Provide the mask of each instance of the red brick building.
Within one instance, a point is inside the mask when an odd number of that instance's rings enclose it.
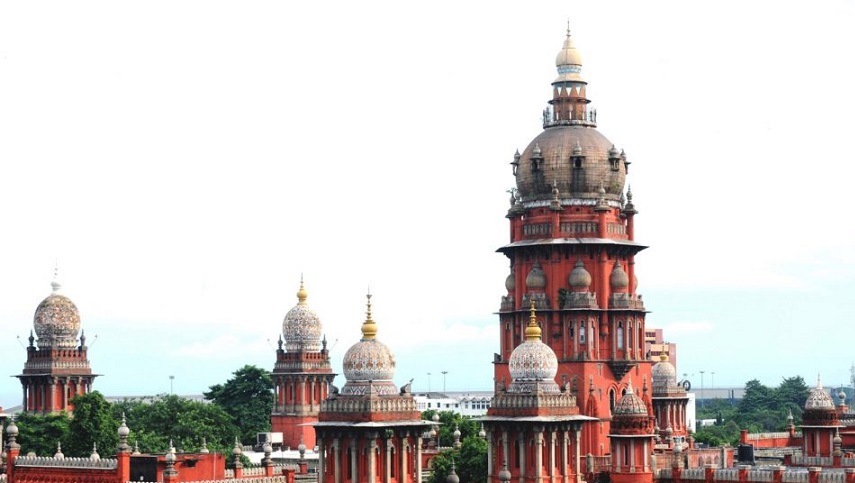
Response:
[[[317,423],[314,424],[319,448],[318,481],[322,483],[411,483],[421,481],[423,435],[432,423],[422,420],[411,393],[409,383],[399,389],[394,383],[395,359],[391,350],[376,338],[377,325],[372,318],[370,295],[368,295],[366,318],[361,328],[362,339],[349,348],[343,359],[343,370],[346,382],[340,391],[334,388],[322,404]]]
[[[52,283],[52,293],[39,304],[35,312],[33,322],[35,338],[31,330],[27,352],[27,359],[22,373],[16,376],[21,381],[23,392],[22,403],[23,411],[34,413],[49,413],[74,410],[69,401],[75,396],[88,393],[97,374],[93,374],[89,362],[85,336],[80,329],[80,314],[74,303],[67,297],[61,294],[61,285],[55,277]]]
[[[635,380],[650,379],[652,364],[645,355],[645,307],[637,289],[635,255],[646,247],[634,240],[634,221],[637,213],[630,190],[625,188],[629,159],[596,129],[597,112],[588,108],[587,83],[581,75],[582,62],[569,33],[556,59],[558,76],[552,83],[552,98],[543,113],[543,130],[511,163],[516,182],[509,211],[509,242],[498,250],[510,259],[510,273],[506,280],[507,295],[502,298],[500,310],[500,349],[493,362],[497,395],[511,382],[509,360],[515,347],[524,342],[530,304],[534,304],[545,342],[558,358],[557,378],[575,393],[589,389],[582,413],[602,420],[583,429],[582,452],[604,457],[609,452],[610,414],[631,378]]]
[[[276,354],[276,361],[272,374],[274,385],[274,408],[271,417],[272,431],[283,433],[283,446],[297,448],[301,442],[311,449],[316,445],[315,436],[311,423],[317,422],[322,400],[327,398],[330,385],[335,376],[331,369],[325,336],[322,340],[322,325],[319,317],[308,305],[306,301],[308,295],[301,278],[300,288],[297,293],[298,302],[285,316]]]

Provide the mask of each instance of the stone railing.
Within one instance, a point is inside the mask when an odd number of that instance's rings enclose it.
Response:
[[[739,470],[736,468],[724,468],[720,469],[717,469],[714,474],[714,481],[739,481]]]
[[[705,480],[705,468],[687,468],[682,471],[681,476],[681,480]]]
[[[644,310],[644,304],[641,295],[635,295],[624,293],[613,293],[609,299],[609,309],[623,309]]]
[[[774,475],[772,471],[766,470],[754,470],[748,472],[748,482],[772,483],[774,479]]]
[[[252,483],[288,483],[288,477],[280,474],[279,476],[265,477],[257,477],[241,478],[238,480],[242,481],[246,480]],[[222,483],[224,480],[200,480],[193,483]],[[234,479],[233,470],[226,470],[225,479]],[[158,482],[126,482],[129,483],[160,483]],[[227,472],[232,471],[231,475]]]
[[[753,440],[770,439],[774,439],[789,438],[790,436],[788,432],[768,432],[764,433],[750,433],[746,436],[749,441]]]
[[[63,458],[30,456],[20,456],[15,459],[14,466],[39,467],[59,467],[78,468],[115,470],[117,467],[117,460],[106,458],[95,460],[88,458],[79,458],[69,457]]]
[[[818,476],[818,483],[845,483],[846,479],[846,474],[838,471],[839,472],[821,472]]]
[[[808,483],[809,477],[808,473],[804,471],[800,472],[791,471],[787,471],[782,474],[782,483]]]
[[[814,466],[818,467],[827,466],[833,466],[833,458],[829,457],[810,457],[795,455],[791,456],[791,464],[795,466]]]

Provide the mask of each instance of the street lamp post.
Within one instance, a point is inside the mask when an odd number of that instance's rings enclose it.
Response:
[[[431,391],[431,373],[429,372],[427,373],[428,379],[428,393],[432,392]]]
[[[169,377],[170,383],[170,395],[174,394],[173,393],[173,382],[175,377],[174,375],[170,375]]]
[[[705,371],[701,370],[700,372],[699,370],[701,377],[701,396],[700,405],[702,409],[704,405],[704,375]]]
[[[711,390],[712,388],[713,392],[715,388],[714,381],[715,371],[711,371]],[[714,392],[713,393],[713,398],[715,398],[715,392]]]
[[[447,375],[449,371],[442,371],[443,379],[443,393],[445,393],[446,389],[446,375]]]

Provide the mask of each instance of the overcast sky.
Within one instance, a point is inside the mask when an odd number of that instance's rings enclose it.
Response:
[[[629,155],[639,241],[652,247],[637,256],[637,272],[652,326],[678,344],[678,369],[695,383],[741,386],[752,377],[771,385],[796,374],[812,382],[820,371],[827,386],[849,382],[855,261],[850,190],[853,163],[855,6],[849,1],[803,2],[450,2],[113,1],[0,2],[0,285],[0,366],[9,376],[21,373],[34,308],[47,295],[57,259],[65,292],[80,309],[97,378],[94,388],[110,396],[168,393],[172,374],[176,394],[199,394],[246,363],[272,369],[282,318],[294,304],[302,272],[312,305],[324,323],[337,373],[345,350],[358,339],[369,285],[380,338],[398,355],[397,383],[415,378],[414,390],[439,389],[445,369],[447,390],[490,389],[493,353],[498,349],[498,308],[509,263],[494,250],[508,241],[506,190],[514,185],[509,162],[537,134],[569,18],[601,132]],[[11,377],[0,386],[0,405],[20,405],[21,385]]]

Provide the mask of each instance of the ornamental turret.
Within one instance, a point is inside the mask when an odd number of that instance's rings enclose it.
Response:
[[[33,328],[35,338],[31,332],[27,349],[27,359],[22,374],[17,375],[23,386],[23,411],[43,414],[63,411],[74,412],[70,401],[73,397],[90,392],[93,381],[98,375],[92,373],[88,356],[88,348],[81,333],[81,318],[77,307],[68,297],[61,292],[62,286],[58,279],[58,271],[54,271],[54,278],[51,283],[52,291],[36,308],[33,319]]]
[[[309,424],[315,422],[323,400],[328,396],[329,389],[335,375],[332,371],[320,317],[308,304],[308,292],[301,276],[299,288],[296,294],[298,303],[288,311],[282,323],[282,331],[279,339],[275,365],[272,374],[274,385],[274,407],[271,417],[272,431],[283,433],[283,446],[296,447],[302,441],[314,448],[314,432]]]

